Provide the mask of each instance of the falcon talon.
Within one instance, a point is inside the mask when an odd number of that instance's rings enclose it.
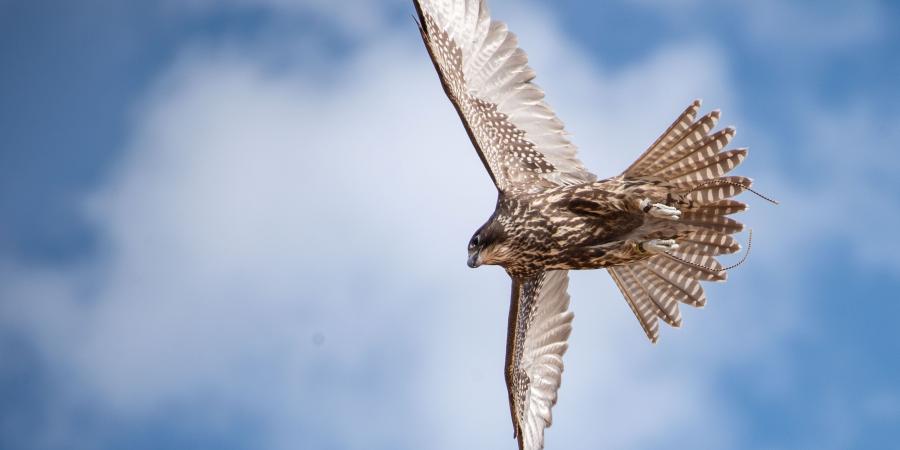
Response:
[[[649,208],[644,211],[652,217],[671,220],[678,220],[683,212],[674,207],[660,203],[649,205]]]
[[[661,253],[668,253],[679,248],[679,246],[675,240],[671,239],[659,240],[661,239],[655,239],[646,241],[639,244],[639,247],[646,253],[656,254]]]

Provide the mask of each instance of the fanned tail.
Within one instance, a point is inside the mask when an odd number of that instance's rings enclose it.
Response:
[[[714,256],[738,252],[741,247],[731,235],[743,230],[743,224],[727,216],[746,210],[746,204],[730,198],[750,189],[753,180],[745,177],[725,175],[741,164],[747,154],[747,149],[723,150],[735,135],[735,129],[730,127],[713,132],[721,113],[717,110],[696,119],[701,103],[696,99],[676,120],[621,176],[626,179],[651,179],[663,181],[672,187],[671,198],[682,212],[680,224],[687,233],[685,238],[679,238],[679,248],[667,254],[661,254],[635,263],[610,268],[609,272],[628,302],[650,340],[656,342],[658,338],[658,319],[662,319],[674,327],[681,326],[681,317],[678,308],[679,302],[699,307],[705,305],[706,297],[698,281],[724,281],[728,276]]]

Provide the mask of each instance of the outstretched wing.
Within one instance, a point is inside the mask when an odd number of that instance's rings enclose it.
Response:
[[[562,123],[545,103],[543,90],[531,82],[536,75],[527,64],[527,56],[517,45],[517,39],[502,22],[492,21],[484,0],[414,0],[418,14],[420,31],[444,89],[457,111],[475,148],[498,189],[503,192],[535,192],[552,186],[592,181],[597,178],[586,170],[576,156],[576,149],[565,136]]]
[[[568,310],[569,303],[567,271],[547,271],[533,277],[521,279],[513,279],[507,343],[506,368],[505,372],[515,437],[517,437],[520,450],[538,450],[543,448],[544,429],[552,424],[551,408],[556,404],[563,368],[562,358],[568,347],[567,340],[571,332],[573,313]]]
[[[721,114],[717,110],[695,120],[701,104],[699,100],[692,103],[644,154],[622,174],[626,179],[651,178],[664,181],[675,187],[675,193],[684,194],[689,201],[686,206],[679,206],[683,213],[679,222],[690,227],[691,234],[679,241],[679,249],[668,254],[662,254],[627,265],[608,268],[609,272],[630,306],[650,340],[655,343],[659,337],[658,318],[678,328],[682,321],[678,304],[683,303],[699,307],[705,304],[706,298],[699,281],[724,281],[727,275],[715,256],[737,252],[741,247],[731,235],[742,230],[744,225],[728,216],[746,209],[746,205],[730,198],[749,188],[752,180],[742,177],[723,177],[742,162],[747,153],[746,149],[722,151],[736,132],[730,127],[717,132],[712,132]]]

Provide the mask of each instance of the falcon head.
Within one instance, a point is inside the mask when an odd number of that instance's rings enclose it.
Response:
[[[483,264],[493,265],[500,264],[504,261],[502,256],[505,252],[505,247],[506,234],[503,225],[492,219],[476,231],[470,240],[468,246],[468,267],[475,268]]]

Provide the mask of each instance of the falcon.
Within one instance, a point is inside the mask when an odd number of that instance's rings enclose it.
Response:
[[[505,366],[505,377],[514,432],[520,450],[543,449],[545,429],[552,424],[551,408],[556,404],[573,317],[567,291],[569,270],[606,268],[651,342],[658,341],[660,319],[676,328],[682,324],[678,303],[701,307],[707,301],[699,281],[725,281],[726,269],[713,257],[737,252],[741,247],[731,235],[744,229],[742,224],[727,216],[745,210],[746,205],[731,198],[750,188],[750,178],[724,175],[739,165],[747,155],[747,149],[724,150],[736,132],[733,127],[713,131],[721,113],[713,111],[698,118],[700,101],[694,101],[632,165],[619,175],[602,181],[583,167],[558,118],[544,101],[544,92],[531,81],[536,77],[515,37],[504,23],[492,20],[484,0],[414,0],[420,33],[444,91],[455,108],[472,143],[498,191],[495,211],[468,242],[468,266],[500,265],[512,279]]]

